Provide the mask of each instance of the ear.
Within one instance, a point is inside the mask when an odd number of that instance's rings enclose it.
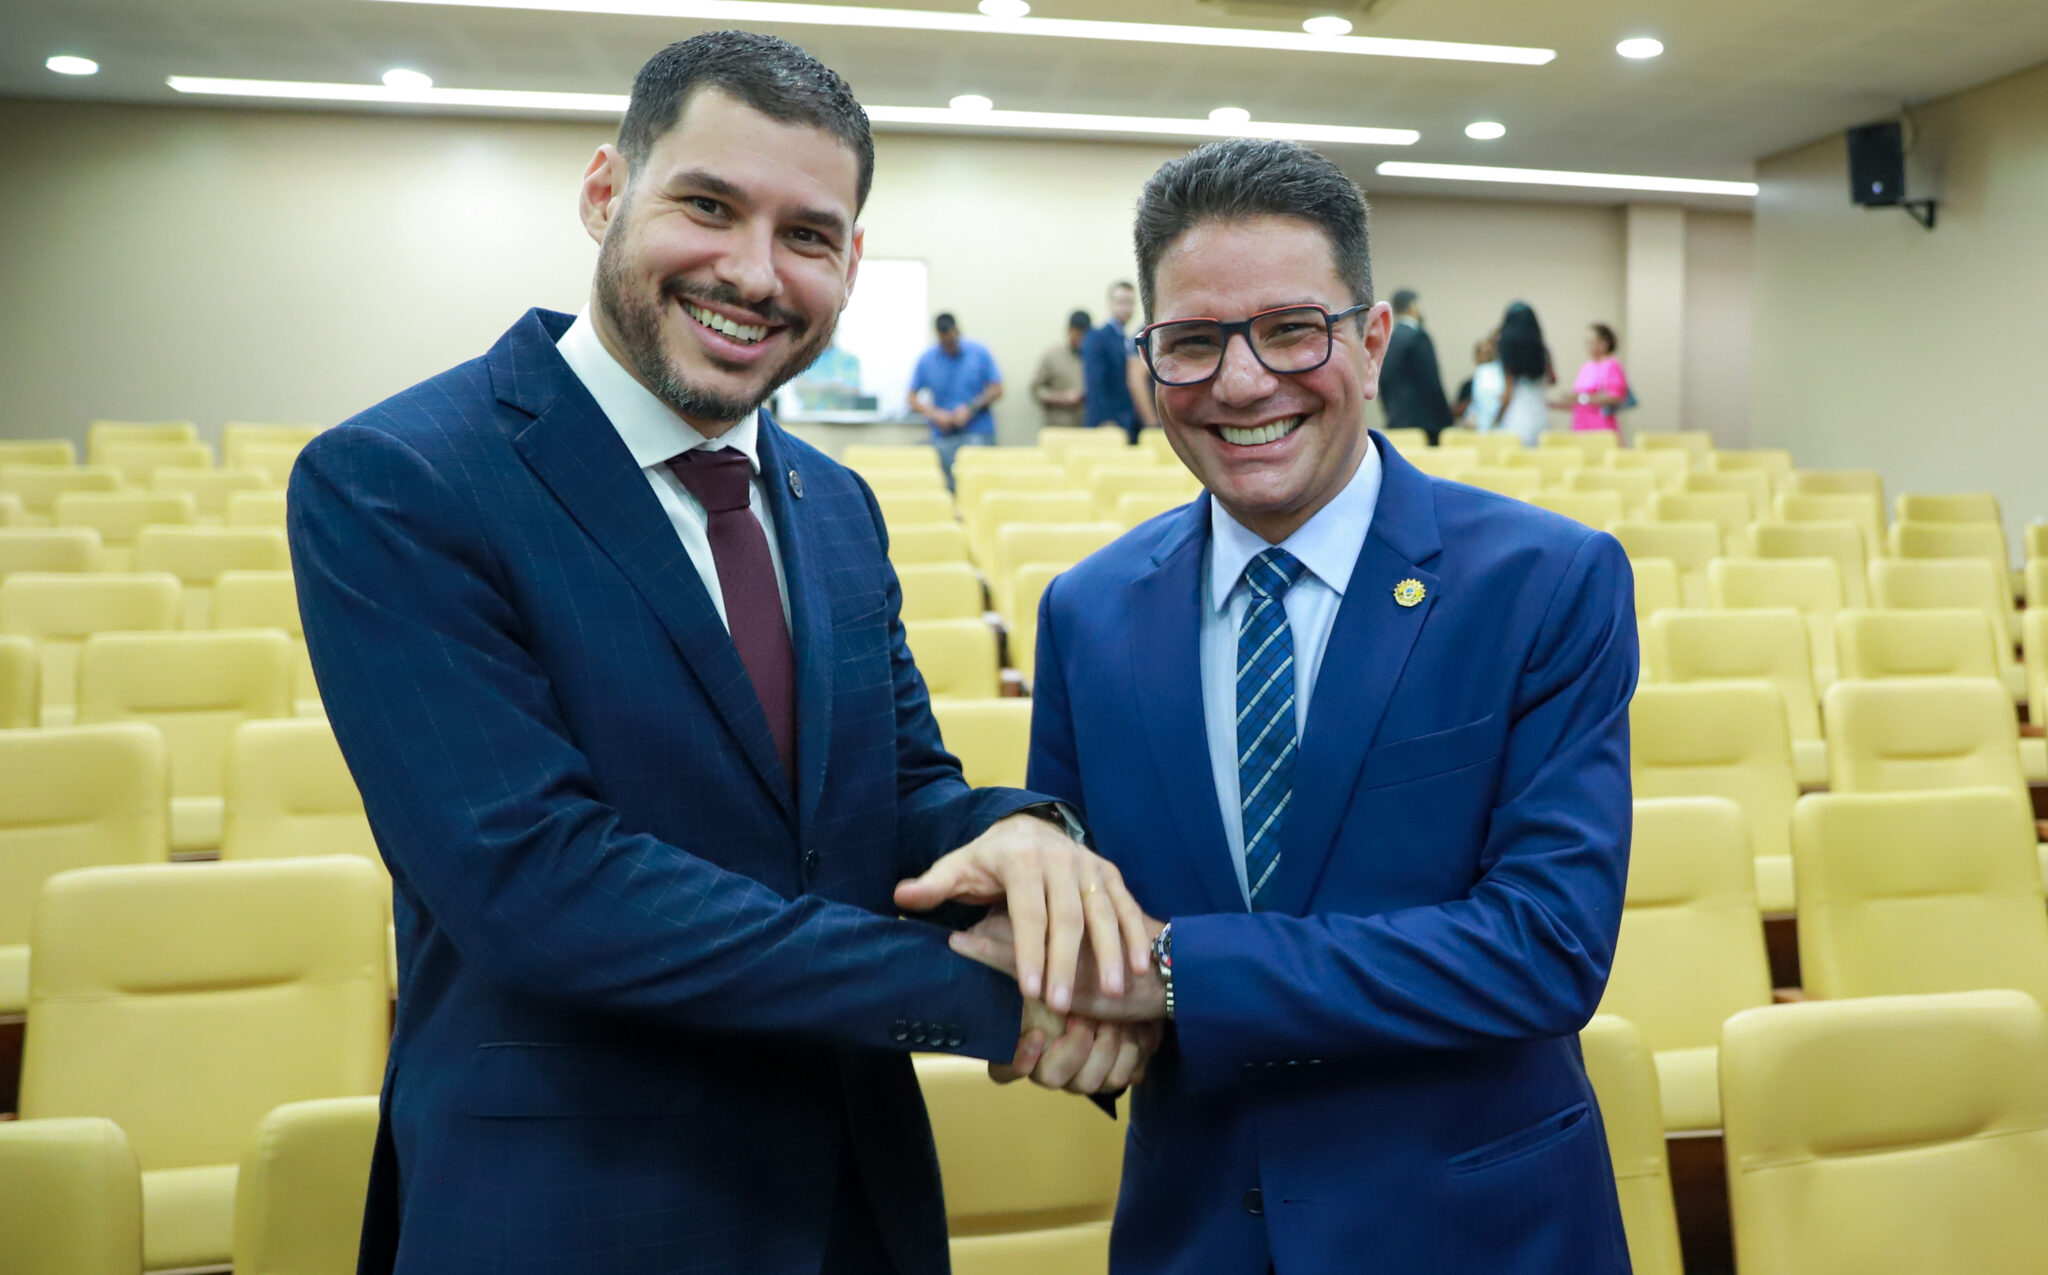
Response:
[[[1364,317],[1362,341],[1367,360],[1364,394],[1368,400],[1377,397],[1378,383],[1393,325],[1391,307],[1383,301],[1375,304]]]
[[[845,282],[846,290],[845,295],[850,300],[861,260],[864,252],[864,227],[856,223],[850,236]]]
[[[623,208],[629,181],[629,168],[625,158],[615,145],[608,143],[600,146],[587,167],[579,191],[579,216],[592,239],[601,244],[611,224]]]

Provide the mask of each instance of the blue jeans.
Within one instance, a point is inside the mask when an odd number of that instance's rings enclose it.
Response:
[[[964,446],[993,446],[995,441],[992,435],[959,430],[951,433],[935,433],[932,441],[938,452],[949,491],[953,486],[953,465],[956,454]]]

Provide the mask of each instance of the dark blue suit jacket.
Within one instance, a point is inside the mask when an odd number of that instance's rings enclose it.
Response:
[[[1084,385],[1084,426],[1114,424],[1128,431],[1135,426],[1136,416],[1128,379],[1130,337],[1112,323],[1106,322],[1085,334],[1081,350]]]
[[[307,639],[325,703],[394,879],[401,987],[365,1228],[364,1272],[817,1272],[845,1148],[851,1146],[892,1256],[907,1275],[945,1270],[945,1233],[935,1156],[907,1050],[926,1047],[1007,1060],[1021,1010],[1012,981],[951,954],[939,927],[893,917],[892,886],[1035,797],[1010,790],[970,790],[942,746],[898,619],[899,594],[873,498],[853,474],[764,420],[760,450],[794,617],[799,769],[792,793],[743,665],[677,535],[627,449],[553,346],[569,316],[530,311],[491,351],[325,432],[305,450],[290,483],[290,536]]]
[[[1629,1269],[1609,1161],[1575,1036],[1602,996],[1619,924],[1632,819],[1626,711],[1638,673],[1630,571],[1614,539],[1517,501],[1423,476],[1374,434],[1386,467],[1378,505],[1319,669],[1284,826],[1275,908],[1248,914],[1229,858],[1206,744],[1198,650],[1209,498],[1150,521],[1056,580],[1044,597],[1039,630],[1031,786],[1083,808],[1094,837],[1151,914],[1173,922],[1177,1020],[1133,1102],[1111,1265],[1119,1274],[1258,1275],[1379,1271],[1449,1275],[1604,1275]],[[1419,606],[1397,605],[1395,586],[1412,578],[1427,590]]]

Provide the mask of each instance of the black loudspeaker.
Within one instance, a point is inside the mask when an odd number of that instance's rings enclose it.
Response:
[[[1905,176],[1902,125],[1894,120],[1847,129],[1846,137],[1852,201],[1858,205],[1880,207],[1901,205],[1905,197]]]

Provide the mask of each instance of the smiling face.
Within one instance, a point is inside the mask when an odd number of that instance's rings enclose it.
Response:
[[[828,345],[852,287],[862,247],[855,219],[859,174],[855,153],[822,129],[776,121],[714,88],[697,92],[628,181],[628,164],[613,146],[602,147],[584,177],[582,220],[602,245],[592,293],[595,322],[606,347],[643,385],[707,436],[717,436],[760,406],[779,386],[803,370]]]
[[[1369,445],[1365,404],[1374,397],[1392,320],[1384,302],[1360,317],[1336,324],[1329,361],[1313,371],[1283,376],[1266,370],[1241,338],[1227,341],[1221,368],[1211,380],[1194,386],[1156,388],[1160,419],[1173,449],[1229,513],[1272,544],[1286,539],[1348,484]],[[1311,222],[1279,215],[1198,223],[1172,243],[1160,258],[1153,287],[1155,321],[1203,317],[1233,321],[1279,307],[1315,303],[1333,314],[1356,303],[1338,275],[1328,236]]]

